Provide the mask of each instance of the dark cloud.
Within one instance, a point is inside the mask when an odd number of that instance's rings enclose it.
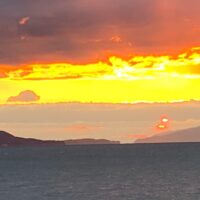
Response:
[[[22,0],[15,1],[11,0],[2,0],[0,3],[0,42],[1,46],[0,53],[0,63],[5,63],[14,64],[32,62],[40,62],[67,61],[76,62],[102,58],[106,53],[127,55],[129,53],[152,53],[174,49],[178,49],[188,46],[199,44],[199,16],[200,7],[196,0],[191,0],[189,4],[187,0],[179,1],[181,0],[168,1],[164,3],[159,0],[103,0],[99,1],[87,0],[36,0],[32,1]],[[117,43],[109,39],[118,35],[122,40]],[[18,23],[25,17],[29,17],[28,23],[23,24]]]

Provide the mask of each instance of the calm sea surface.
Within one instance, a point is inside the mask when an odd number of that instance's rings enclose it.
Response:
[[[53,147],[34,147],[0,148],[0,200],[200,200],[200,144],[181,144],[139,145],[104,145]]]

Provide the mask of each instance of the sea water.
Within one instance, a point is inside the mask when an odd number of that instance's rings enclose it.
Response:
[[[200,200],[200,144],[148,144],[126,145],[110,145],[66,146],[42,147],[32,147],[0,148],[0,200]]]

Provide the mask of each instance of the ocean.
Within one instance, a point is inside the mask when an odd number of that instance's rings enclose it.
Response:
[[[0,200],[200,200],[200,143],[186,143],[184,144],[146,144],[124,145],[104,145],[72,146],[30,147],[0,148]]]

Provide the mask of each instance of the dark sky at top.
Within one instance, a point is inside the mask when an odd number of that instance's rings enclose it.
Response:
[[[103,59],[108,55],[117,55],[126,56],[130,54],[152,54],[179,52],[184,48],[188,48],[200,45],[200,1],[196,0],[33,0],[0,0],[0,64],[10,64],[14,65],[38,62],[87,62],[99,59]],[[19,24],[20,20],[25,17],[30,18],[23,24]]]

